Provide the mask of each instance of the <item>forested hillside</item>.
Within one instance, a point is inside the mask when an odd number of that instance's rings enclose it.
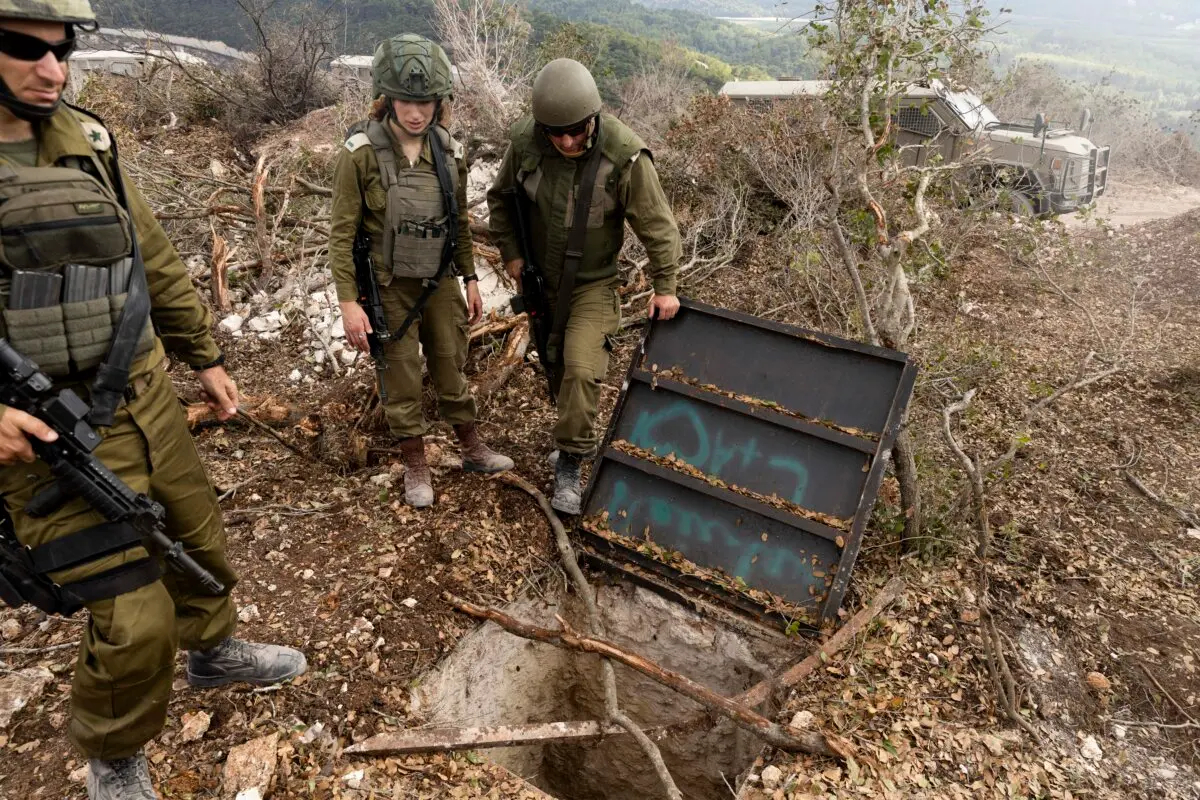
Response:
[[[662,39],[727,64],[760,68],[759,77],[804,71],[804,45],[801,38],[793,35],[771,36],[693,12],[673,10],[653,11],[628,0],[533,0],[530,15],[535,43],[551,35],[565,21],[588,23],[587,30],[603,53],[597,65],[611,74],[624,77],[641,64],[659,60]],[[173,0],[98,0],[97,8],[104,25],[142,27],[164,32],[220,40],[237,47],[250,47],[253,34],[236,0],[211,0],[203,4],[180,3]],[[353,3],[342,2],[330,7],[329,13],[341,21],[335,50],[347,53],[369,53],[381,39],[406,30],[432,36],[433,7],[431,0],[362,0]],[[300,0],[282,0],[274,14],[282,19],[301,4]],[[702,71],[724,72],[722,65],[703,60]]]

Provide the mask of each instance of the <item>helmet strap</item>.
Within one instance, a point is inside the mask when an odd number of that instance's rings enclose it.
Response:
[[[58,109],[62,101],[61,96],[50,106],[30,104],[20,100],[14,95],[4,80],[0,77],[0,106],[4,107],[17,118],[26,122],[34,123],[49,119]]]

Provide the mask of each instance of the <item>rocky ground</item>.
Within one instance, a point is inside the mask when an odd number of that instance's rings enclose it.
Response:
[[[1200,607],[1200,527],[1193,522],[1200,507],[1200,313],[1200,212],[1115,231],[1102,228],[1068,237],[1054,229],[1010,231],[974,241],[944,275],[917,287],[921,326],[912,352],[922,367],[911,420],[928,494],[926,539],[907,551],[898,540],[896,485],[886,481],[845,608],[853,613],[893,574],[907,579],[906,594],[875,625],[788,696],[778,718],[837,732],[856,746],[856,756],[843,763],[766,751],[745,780],[742,798],[991,797],[1200,798]],[[342,347],[328,280],[300,256],[262,293],[235,279],[231,310],[218,316],[217,334],[243,392],[285,408],[290,419],[275,430],[296,449],[245,423],[197,423],[196,437],[226,512],[230,553],[242,577],[236,591],[244,636],[299,646],[309,655],[310,673],[287,687],[174,692],[164,731],[147,749],[164,798],[253,797],[256,786],[276,798],[536,797],[536,791],[486,761],[486,753],[357,760],[341,751],[373,733],[423,724],[410,708],[410,691],[474,624],[439,599],[444,590],[497,606],[559,579],[556,552],[540,510],[520,491],[461,472],[450,430],[437,426],[432,441],[437,504],[417,513],[402,505],[396,455],[371,405],[371,369]],[[83,797],[82,764],[64,739],[73,651],[82,620],[47,619],[27,608],[0,612],[0,723],[0,798]],[[971,388],[979,393],[954,428],[965,449],[986,463],[1018,443],[1017,457],[988,483],[988,510],[996,541],[989,559],[993,604],[1025,713],[1039,735],[1032,739],[1004,717],[980,657],[978,571],[966,484],[940,433],[941,409]],[[480,403],[480,425],[489,442],[516,459],[518,472],[545,488],[552,413],[535,367],[527,363]],[[773,309],[771,263],[753,246],[739,263],[687,292],[699,299],[759,314]],[[494,377],[504,339],[481,336],[466,369],[476,384]],[[1021,424],[1030,406],[1066,384],[1114,365],[1118,372],[1060,398],[1026,429]],[[625,332],[602,392],[605,414],[613,407],[639,329]],[[187,153],[188,169],[212,177],[211,160],[237,157],[216,145]],[[159,136],[129,148],[140,164],[185,142]],[[205,251],[174,227],[206,297]],[[178,366],[172,373],[185,400],[196,400],[197,387]],[[157,209],[170,211],[167,192],[149,191]],[[1131,475],[1163,502],[1157,505],[1133,487]],[[250,226],[232,244],[248,248],[255,231]],[[802,322],[785,309],[775,319]],[[796,641],[797,661],[810,645]]]

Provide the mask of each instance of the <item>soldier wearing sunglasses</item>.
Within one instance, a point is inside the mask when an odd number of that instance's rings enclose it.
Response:
[[[582,457],[593,454],[599,441],[594,427],[602,381],[607,371],[612,339],[621,324],[617,260],[623,245],[626,221],[644,246],[649,260],[646,269],[654,288],[647,313],[653,318],[668,320],[677,314],[676,280],[681,249],[679,231],[646,146],[635,133],[613,116],[601,112],[601,100],[596,83],[587,68],[572,59],[556,59],[541,69],[533,85],[532,114],[513,126],[509,146],[488,197],[491,235],[498,245],[510,276],[519,281],[524,261],[515,224],[504,204],[505,191],[514,188],[528,201],[532,254],[548,285],[549,305],[554,317],[549,350],[554,364],[547,365],[560,379],[557,390],[558,420],[553,432],[558,449],[552,506],[563,514],[579,514],[581,505],[580,468]]]
[[[253,644],[232,637],[238,618],[230,592],[238,579],[227,559],[221,513],[164,366],[166,351],[192,366],[211,407],[225,420],[235,414],[239,395],[211,333],[211,318],[191,284],[185,268],[147,204],[118,167],[116,143],[100,120],[61,101],[76,29],[97,26],[89,0],[0,0],[0,307],[0,335],[53,379],[54,389],[72,388],[90,404],[89,420],[104,437],[93,453],[128,486],[165,506],[168,535],[225,587],[217,596],[177,574],[165,573],[129,526],[109,523],[81,499],[70,499],[41,516],[28,513],[28,502],[55,481],[44,462],[36,460],[29,439],[53,442],[57,435],[37,418],[0,405],[1,546],[28,562],[25,576],[50,590],[37,598],[16,593],[49,613],[88,611],[73,680],[68,736],[89,760],[88,795],[91,800],[152,800],[156,799],[142,747],[164,727],[178,648],[186,648],[188,684],[209,687],[237,681],[268,685],[298,676],[307,668],[303,654],[291,648]]]

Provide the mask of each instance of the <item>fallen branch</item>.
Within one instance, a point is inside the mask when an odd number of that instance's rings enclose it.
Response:
[[[474,326],[469,332],[469,341],[473,342],[483,337],[507,332],[525,323],[527,318],[525,314],[509,316],[490,316]]]
[[[869,605],[858,612],[813,653],[781,674],[757,684],[732,700],[752,708],[760,705],[778,690],[792,687],[817,669],[849,643],[874,619],[903,593],[905,586],[903,579],[895,576],[878,592]]]
[[[530,483],[514,473],[506,472],[499,475],[498,479],[527,493],[537,502],[553,531],[556,545],[565,568],[585,605],[591,630],[598,633],[601,628],[601,620],[592,589],[583,574],[564,526],[558,518],[546,496]],[[604,658],[600,664],[605,697],[605,713],[609,719],[619,725],[632,735],[650,761],[667,795],[670,800],[683,800],[683,795],[677,787],[663,759],[658,747],[620,707],[614,670],[610,661]]]
[[[307,460],[315,460],[312,456],[294,444],[290,442],[277,432],[265,424],[255,419],[252,415],[240,408],[237,411],[237,415],[248,422],[253,426],[266,433],[297,455]]]
[[[297,410],[272,395],[248,395],[241,398],[241,406],[251,412],[258,421],[268,424],[284,425],[298,415]],[[215,413],[205,402],[191,403],[186,407],[185,412],[189,429],[210,423],[220,423]]]
[[[1122,720],[1112,719],[1113,724],[1119,724],[1123,726],[1140,727],[1150,727],[1167,730],[1192,729],[1196,729],[1200,730],[1200,723],[1193,722],[1174,724],[1170,724],[1152,721],[1142,721]]]
[[[1126,468],[1119,468],[1127,482],[1138,492],[1160,509],[1177,517],[1186,525],[1192,528],[1200,528],[1200,519],[1194,514],[1161,498],[1149,488]]]
[[[620,726],[593,721],[574,721],[523,725],[407,730],[396,733],[379,734],[344,749],[343,753],[350,755],[377,756],[389,756],[417,753],[442,752],[537,744],[541,745],[560,742],[583,742],[599,740],[609,736],[627,734]]]
[[[544,628],[520,621],[499,610],[475,605],[446,592],[442,596],[457,609],[477,618],[494,622],[507,631],[523,638],[553,645],[561,648],[600,655],[610,660],[619,662],[664,686],[722,715],[776,747],[791,752],[805,752],[831,757],[845,757],[847,753],[845,745],[833,742],[821,733],[795,731],[780,725],[684,676],[666,669],[634,653],[629,652],[610,642],[574,633],[560,616],[561,631]]]
[[[332,196],[333,193],[331,188],[324,187],[310,182],[301,177],[297,176],[293,180],[314,194],[325,196]]]
[[[1143,671],[1159,690],[1183,716],[1188,722],[1196,723],[1197,721],[1163,686],[1144,663],[1140,663],[1139,665]]]
[[[70,642],[38,648],[32,648],[10,647],[0,648],[0,655],[35,655],[58,651],[71,648],[75,648],[79,646],[79,640]]]

